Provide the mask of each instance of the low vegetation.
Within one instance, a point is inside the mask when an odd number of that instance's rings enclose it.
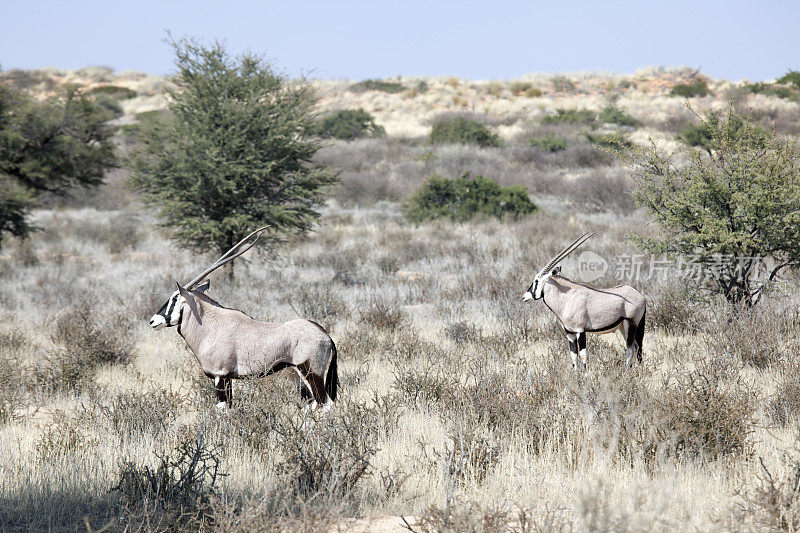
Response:
[[[316,134],[326,138],[333,138],[343,140],[351,140],[366,137],[377,137],[385,135],[385,129],[376,123],[374,117],[362,109],[355,110],[340,110],[318,119],[317,125],[315,129]]]
[[[686,98],[708,96],[711,92],[705,79],[698,78],[693,81],[688,83],[683,83],[675,85],[670,91],[670,96],[674,96]]]
[[[751,98],[753,117],[729,113],[694,118],[636,76],[609,81],[579,76],[530,78],[532,85],[428,79],[425,96],[412,95],[417,80],[401,80],[408,89],[396,94],[351,93],[343,82],[329,82],[320,110],[361,108],[387,129],[388,135],[327,142],[303,165],[340,170],[341,180],[308,234],[291,236],[273,252],[248,258],[233,281],[214,277],[210,295],[260,319],[289,320],[302,315],[326,327],[338,345],[341,386],[337,404],[327,415],[303,411],[295,383],[282,376],[234,382],[233,409],[217,413],[209,384],[175,330],[152,331],[146,321],[168,297],[175,280],[188,280],[207,259],[171,244],[172,233],[134,195],[128,205],[110,202],[123,190],[127,169],[114,169],[89,197],[41,196],[26,222],[38,228],[24,240],[8,235],[0,252],[0,491],[0,530],[241,531],[402,530],[426,531],[553,531],[796,530],[800,524],[797,492],[800,422],[797,352],[800,329],[796,272],[786,265],[758,295],[757,307],[727,297],[648,260],[624,273],[626,258],[639,258],[644,250],[626,238],[634,232],[661,259],[675,266],[686,250],[723,254],[771,250],[770,269],[800,254],[784,244],[798,243],[796,212],[796,149],[787,136],[800,117],[775,94]],[[621,336],[589,337],[589,374],[573,373],[563,333],[542,303],[520,301],[536,269],[566,242],[589,229],[597,233],[585,248],[608,260],[609,270],[595,285],[632,284],[649,299],[643,364],[626,371]],[[430,117],[474,119],[504,141],[498,147],[461,142],[428,143]],[[635,206],[632,195],[646,183],[663,185],[647,196],[690,208],[681,226]],[[690,148],[674,141],[690,120],[708,124],[702,144]],[[610,101],[642,122],[631,126],[593,116]],[[596,146],[615,134],[635,142],[626,160]],[[175,115],[145,106],[139,120],[168,130]],[[575,106],[576,93],[588,110],[584,119],[541,121]],[[114,86],[122,83],[104,68],[84,72]],[[120,151],[142,141],[127,128]],[[523,96],[538,86],[549,91],[534,101]],[[27,80],[35,89],[51,78],[36,74]],[[715,262],[696,267],[708,282]],[[565,276],[579,278],[574,263],[564,262]],[[722,95],[709,95],[708,104],[718,110]],[[637,162],[663,173],[640,174]],[[644,145],[648,136],[664,151]]]
[[[456,117],[448,117],[437,119],[433,124],[431,128],[429,139],[432,144],[456,143],[473,144],[484,147],[495,147],[500,146],[501,141],[499,136],[478,120],[458,116]]]
[[[446,178],[434,175],[429,178],[409,200],[405,207],[406,218],[416,223],[443,217],[448,217],[456,221],[463,222],[478,216],[489,216],[497,218],[519,218],[533,213],[537,207],[531,202],[525,189],[519,186],[502,187],[496,181],[479,175],[473,177],[468,173],[454,179]]]

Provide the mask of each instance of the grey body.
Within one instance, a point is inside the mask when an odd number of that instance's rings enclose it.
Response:
[[[626,365],[631,366],[634,355],[641,364],[646,310],[646,301],[643,295],[633,287],[625,285],[609,288],[598,288],[588,285],[574,282],[560,275],[560,267],[552,268],[593,234],[588,232],[558,254],[541,270],[537,274],[523,297],[524,301],[542,299],[546,305],[558,318],[569,342],[573,368],[577,368],[579,355],[584,369],[588,368],[588,357],[586,347],[586,333],[601,334],[613,333],[618,330],[622,332],[626,342]]]
[[[301,392],[303,397],[312,401],[312,407],[319,405],[326,407],[335,399],[338,382],[335,344],[325,330],[315,322],[299,319],[281,323],[258,321],[238,310],[224,307],[204,293],[209,287],[207,282],[197,289],[189,290],[179,287],[161,310],[151,320],[151,326],[157,329],[166,326],[176,326],[206,375],[213,379],[219,406],[230,407],[232,399],[232,379],[267,376],[288,368],[294,369],[301,382]]]
[[[213,379],[219,408],[230,407],[232,399],[232,380],[256,376],[265,376],[290,368],[295,371],[301,383],[301,396],[311,401],[311,408],[321,405],[327,410],[336,398],[338,385],[337,354],[334,342],[323,328],[314,322],[306,320],[294,320],[282,323],[258,321],[240,311],[224,307],[205,294],[211,284],[204,278],[217,269],[239,257],[252,247],[267,227],[265,226],[254,231],[241,240],[204,271],[184,286],[176,282],[177,289],[156,314],[151,317],[150,324],[153,329],[176,326],[208,377]]]
[[[197,314],[187,303],[183,309],[179,332],[197,358],[206,374],[210,376],[225,378],[239,378],[268,375],[277,368],[308,366],[310,371],[322,376],[326,374],[333,349],[333,342],[329,335],[317,324],[307,320],[299,319],[281,323],[257,321],[239,310],[226,308],[199,291],[189,291],[197,300]]]

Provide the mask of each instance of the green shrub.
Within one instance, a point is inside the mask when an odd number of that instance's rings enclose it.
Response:
[[[362,109],[355,110],[341,110],[321,118],[316,125],[316,133],[322,137],[349,140],[365,137],[373,137],[386,135],[384,128],[376,124],[373,116]]]
[[[481,176],[472,177],[467,173],[456,179],[443,178],[437,175],[430,176],[411,198],[404,208],[407,219],[416,223],[443,217],[449,217],[456,221],[463,222],[481,214],[501,218],[508,216],[518,218],[534,212],[537,208],[529,199],[525,187],[518,185],[502,187],[492,179]]]
[[[148,125],[160,122],[165,122],[172,114],[167,110],[149,110],[151,111],[146,111],[135,114],[135,118],[139,123]]]
[[[117,100],[131,99],[137,96],[137,92],[136,91],[126,87],[111,85],[97,86],[88,91],[88,94],[93,96],[104,95],[111,97]]]
[[[397,82],[391,82],[383,80],[369,79],[355,83],[349,87],[349,91],[356,92],[377,91],[389,93],[398,93],[406,90],[406,87]]]
[[[720,115],[712,113],[703,122],[687,124],[683,131],[675,137],[677,140],[689,146],[699,147],[705,149],[708,153],[714,147],[715,141],[713,137],[712,130],[720,129]],[[748,127],[748,133],[755,147],[762,146],[768,134],[764,129],[756,125],[750,124]],[[728,130],[728,134],[738,138],[745,134],[744,119],[739,116],[732,116],[730,124],[727,124]]]
[[[481,146],[500,146],[501,141],[498,135],[490,130],[487,126],[476,120],[463,117],[455,117],[453,118],[443,118],[435,121],[430,132],[430,141],[432,144],[447,143],[454,143],[475,144]]]
[[[543,91],[540,89],[536,87],[532,87],[527,89],[523,92],[524,96],[530,98],[534,98],[539,97],[543,95]]]
[[[558,137],[551,133],[549,133],[542,137],[530,137],[530,146],[546,150],[552,152],[557,152],[566,149],[567,143],[565,139]]]
[[[100,94],[94,98],[96,104],[109,115],[110,118],[118,118],[123,115],[123,111],[118,102],[118,100],[108,95]]]
[[[613,105],[609,105],[603,109],[598,118],[600,123],[616,124],[622,126],[637,126],[638,122],[635,118],[625,112],[621,109]]]
[[[674,86],[669,93],[670,96],[677,96],[687,98],[697,96],[706,96],[711,94],[706,81],[702,79],[698,79],[693,82],[686,84],[679,84]]]
[[[575,124],[594,125],[596,118],[595,112],[585,109],[557,109],[554,114],[544,116],[542,119],[542,124],[556,124],[560,123]]]
[[[604,134],[600,134],[586,133],[586,136],[590,143],[598,146],[604,149],[617,150],[632,148],[635,145],[626,136],[620,133]]]
[[[776,80],[776,83],[781,84],[790,84],[794,85],[800,89],[800,71],[793,70],[789,70],[786,74]]]
[[[762,94],[766,96],[772,96],[783,99],[798,100],[798,92],[796,88],[789,87],[775,84],[760,82],[752,84],[747,84],[743,87],[745,91],[755,94]]]
[[[512,94],[517,95],[523,94],[528,90],[532,88],[532,83],[523,81],[514,81],[509,84],[509,90]]]

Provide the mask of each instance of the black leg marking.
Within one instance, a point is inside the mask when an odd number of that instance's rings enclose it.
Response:
[[[224,377],[216,377],[214,379],[215,395],[218,403],[223,401],[227,407],[230,408],[232,404],[232,379]]]
[[[327,399],[327,394],[325,390],[323,377],[314,373],[311,369],[309,363],[306,362],[296,366],[298,370],[307,383],[314,400],[316,401],[319,406],[324,405]]]

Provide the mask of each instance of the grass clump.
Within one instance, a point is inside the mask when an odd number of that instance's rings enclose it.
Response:
[[[400,83],[374,79],[368,79],[356,83],[350,86],[349,91],[359,93],[369,91],[378,91],[388,93],[398,93],[406,90],[406,87]]]
[[[121,495],[123,510],[123,521],[134,531],[158,523],[167,530],[197,530],[211,524],[212,512],[211,499],[215,492],[215,483],[222,474],[219,469],[220,451],[207,445],[203,436],[182,439],[171,453],[158,455],[158,465],[154,468],[127,463],[122,467],[117,485],[111,489]]]
[[[686,83],[675,85],[670,91],[669,96],[676,96],[686,98],[700,96],[698,97],[708,96],[710,92],[707,82],[703,79],[698,79],[690,83]]]
[[[599,122],[609,124],[616,124],[622,126],[629,126],[634,127],[638,125],[638,122],[635,118],[628,114],[623,110],[613,105],[609,105],[602,110],[598,117]]]
[[[542,119],[542,124],[561,124],[559,123],[582,125],[594,125],[596,121],[596,116],[594,112],[586,109],[562,109],[558,108],[554,114],[544,116]]]
[[[374,117],[369,113],[360,108],[355,110],[340,110],[324,117],[319,120],[316,126],[316,133],[322,137],[344,140],[351,140],[366,137],[377,137],[385,135],[385,129],[381,126],[375,123]]]
[[[566,140],[551,133],[549,133],[541,137],[531,137],[529,140],[531,147],[538,148],[551,152],[558,152],[567,148],[567,142]]]
[[[105,85],[92,88],[88,93],[90,95],[104,95],[119,100],[131,99],[137,96],[137,92],[130,88],[112,85]]]
[[[455,117],[451,118],[443,118],[435,121],[432,126],[430,134],[430,143],[435,144],[457,143],[472,144],[485,147],[493,147],[500,146],[501,142],[500,137],[486,126],[477,120],[464,117]]]
[[[479,175],[472,177],[468,172],[460,177],[453,179],[433,175],[418,189],[405,206],[406,217],[412,222],[417,223],[444,217],[448,217],[461,223],[480,215],[502,218],[509,217],[518,219],[534,212],[538,208],[529,199],[526,189],[519,185],[503,187],[493,180]]]

